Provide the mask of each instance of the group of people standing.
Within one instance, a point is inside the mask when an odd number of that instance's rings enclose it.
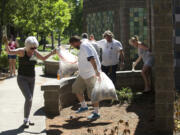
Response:
[[[95,39],[93,35],[88,36],[86,33],[82,34],[82,40],[79,36],[74,36],[70,38],[69,42],[71,46],[80,50],[78,57],[78,63],[79,75],[74,83],[72,87],[72,91],[77,97],[81,105],[81,107],[75,113],[81,113],[87,111],[88,107],[85,101],[84,95],[84,91],[87,90],[89,98],[91,98],[91,94],[97,80],[101,80],[100,75],[102,71],[110,77],[114,84],[116,83],[116,73],[119,63],[122,68],[124,65],[124,55],[123,48],[122,44],[118,41],[114,39],[114,35],[110,30],[104,32],[103,39],[99,41],[95,41]],[[27,128],[31,125],[35,124],[29,120],[30,111],[31,109],[34,90],[35,78],[35,65],[38,59],[45,60],[52,55],[56,53],[56,49],[52,50],[47,56],[43,56],[38,52],[37,48],[39,44],[36,38],[30,35],[25,41],[25,47],[19,48],[18,49],[12,48],[10,44],[15,44],[15,42],[12,43],[8,41],[7,37],[3,37],[3,40],[6,46],[6,50],[11,58],[15,58],[15,54],[19,56],[19,62],[17,79],[18,85],[22,92],[25,98],[24,111],[24,118],[23,127]],[[134,47],[138,48],[139,57],[133,66],[135,67],[142,58],[144,62],[144,66],[142,72],[143,77],[145,82],[145,91],[151,90],[150,81],[150,73],[153,61],[152,55],[147,47],[143,43],[139,41],[137,37],[132,37],[129,41],[130,45],[134,46]],[[98,119],[100,117],[99,110],[99,102],[93,104],[94,110],[88,118],[90,120]],[[13,71],[14,75],[16,73]]]
[[[101,80],[100,73],[101,75],[101,72],[107,73],[105,74],[110,77],[114,84],[116,84],[116,73],[118,66],[119,63],[121,68],[122,67],[124,66],[124,56],[123,47],[121,43],[115,39],[114,40],[114,36],[112,32],[108,30],[109,31],[105,31],[103,35],[103,39],[99,41],[95,41],[94,35],[90,35],[88,39],[88,34],[83,32],[82,37],[82,41],[79,36],[74,36],[70,38],[70,45],[80,50],[79,55],[78,65],[79,71],[79,75],[72,87],[72,91],[77,97],[81,105],[81,106],[77,111],[76,113],[80,113],[84,112],[88,110],[88,107],[85,101],[84,96],[84,90],[88,90],[87,91],[89,98],[91,98],[91,94],[97,80],[97,79]],[[144,92],[148,92],[151,90],[150,75],[151,70],[153,63],[153,57],[149,49],[144,43],[140,42],[137,36],[134,36],[129,40],[129,44],[133,46],[138,49],[138,55],[139,55],[138,59],[134,62],[133,67],[134,68],[139,63],[141,59],[143,59],[144,65],[142,70],[142,74],[145,84],[145,88]],[[90,116],[88,116],[88,119],[91,120],[97,119],[100,117],[99,110],[99,104],[98,102],[96,103],[92,103],[94,108],[94,110]]]
[[[82,35],[82,41],[84,41],[86,40],[90,42],[95,49],[98,55],[102,65],[102,71],[104,72],[110,77],[114,84],[116,83],[116,72],[118,68],[118,64],[120,64],[120,67],[124,67],[124,55],[122,43],[115,39],[114,40],[114,36],[112,32],[108,30],[109,31],[105,31],[103,35],[103,39],[99,41],[95,41],[94,35],[91,34],[88,40],[88,34],[84,33]]]
[[[95,49],[98,55],[102,65],[102,71],[104,72],[110,77],[114,84],[116,84],[116,72],[119,66],[120,66],[120,70],[124,68],[124,63],[125,55],[123,50],[123,46],[119,40],[114,39],[114,36],[112,32],[108,30],[109,31],[105,31],[103,35],[104,39],[100,40],[101,41],[96,41],[93,34],[90,35],[88,39],[88,33],[83,33],[82,36],[82,41],[89,41]],[[130,45],[138,49],[138,58],[132,65],[132,66],[134,70],[136,66],[142,59],[144,64],[141,72],[145,85],[144,93],[145,92],[149,92],[151,89],[151,81],[150,77],[151,73],[151,69],[153,65],[154,61],[152,54],[149,48],[144,43],[139,40],[138,36],[132,36],[129,41],[129,45]]]

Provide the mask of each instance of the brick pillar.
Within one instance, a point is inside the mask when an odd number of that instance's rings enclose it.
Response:
[[[152,35],[153,53],[155,57],[155,68],[154,72],[155,78],[155,93],[156,91],[155,100],[156,98],[155,105],[155,115],[156,119],[155,123],[158,131],[163,133],[163,135],[169,135],[173,134],[173,129],[174,121],[173,117],[174,109],[173,105],[174,101],[174,75],[173,60],[174,56],[173,45],[173,36],[172,7],[172,1],[170,0],[152,0]]]
[[[130,24],[129,13],[130,11],[126,4],[127,0],[121,0],[120,3],[120,12],[119,10],[120,14],[120,35],[122,44],[124,48],[125,56],[125,62],[126,60],[125,66],[126,68],[130,68],[132,67],[130,61],[130,46],[128,40],[129,42],[130,36]]]

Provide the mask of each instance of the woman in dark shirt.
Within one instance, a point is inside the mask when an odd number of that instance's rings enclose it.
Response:
[[[36,58],[37,58],[44,61],[45,60],[52,55],[56,53],[56,49],[55,49],[47,55],[46,56],[42,56],[38,51],[37,48],[39,45],[39,44],[36,38],[32,36],[29,36],[25,41],[25,46],[24,48],[20,48],[13,50],[10,49],[8,45],[8,42],[7,37],[4,37],[3,39],[6,46],[6,50],[8,51],[8,54],[17,55],[19,56],[19,64],[17,80],[19,88],[20,88],[25,98],[24,111],[24,121],[23,126],[28,129],[29,125],[34,125],[34,123],[30,122],[29,117],[32,104],[33,95],[35,80],[35,70]]]

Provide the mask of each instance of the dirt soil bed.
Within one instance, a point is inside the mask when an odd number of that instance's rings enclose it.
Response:
[[[117,131],[120,135],[124,132],[129,132],[130,130],[130,135],[155,135],[154,132],[154,124],[153,126],[154,120],[154,95],[150,94],[143,94],[136,97],[135,96],[135,100],[130,104],[125,104],[121,105],[117,104],[113,105],[109,102],[102,102],[101,105],[100,110],[101,118],[97,120],[93,121],[91,121],[87,120],[87,116],[90,115],[93,109],[91,105],[90,107],[90,102],[88,102],[89,107],[89,111],[79,114],[75,114],[75,110],[79,107],[79,105],[66,108],[64,108],[61,112],[60,116],[59,116],[52,118],[47,118],[46,122],[47,132],[48,135],[86,135],[90,134],[95,135],[117,135]],[[116,132],[116,134],[111,133]]]

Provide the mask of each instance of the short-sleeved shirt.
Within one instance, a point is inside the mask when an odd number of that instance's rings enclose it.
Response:
[[[8,44],[8,45],[11,50],[12,50],[16,49],[17,45],[16,45],[15,41],[13,41]]]
[[[105,66],[110,66],[117,65],[119,62],[120,52],[119,54],[120,50],[123,50],[123,48],[122,44],[118,41],[114,39],[113,39],[111,43],[107,42],[108,41],[104,39],[99,41],[98,40],[99,47],[102,48],[102,65]]]
[[[101,66],[99,58],[97,53],[95,49],[90,43],[90,42],[85,41],[81,43],[80,47],[80,51],[78,57],[78,64],[79,74],[83,79],[87,79],[95,75],[95,72],[93,67],[89,60],[89,58],[94,57],[94,58],[96,62],[98,72],[99,71],[101,70]]]

